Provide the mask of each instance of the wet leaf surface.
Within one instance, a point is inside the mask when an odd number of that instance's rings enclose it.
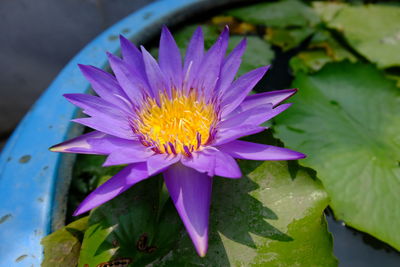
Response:
[[[274,57],[274,52],[272,49],[270,44],[264,40],[256,36],[246,36],[247,42],[247,47],[242,59],[242,62],[237,75],[239,76],[244,74],[254,69],[271,64]],[[228,52],[230,52],[243,38],[243,36],[231,36],[229,43]]]
[[[161,177],[151,177],[153,178],[141,182],[119,196],[95,209],[90,214],[89,225],[83,240],[79,261],[79,266],[84,267],[86,263],[90,266],[96,266],[101,263],[109,262],[113,260],[124,259],[131,261],[131,266],[143,266],[157,258],[166,254],[177,239],[182,226],[179,218],[172,203],[169,199],[164,197],[166,193],[162,188],[162,181]],[[103,182],[110,177],[102,177]]]
[[[290,66],[294,73],[296,73],[300,71],[305,72],[315,72],[319,70],[328,63],[333,62],[337,62],[346,60],[351,62],[355,62],[359,59],[354,55],[336,40],[329,31],[320,29],[315,32],[310,41],[308,45],[307,49],[300,52],[295,56],[290,59]]]
[[[214,178],[212,207],[211,212],[209,251],[205,258],[198,257],[187,235],[183,232],[178,246],[159,261],[154,262],[152,266],[320,266],[336,266],[337,262],[332,253],[332,239],[326,228],[326,223],[323,212],[328,203],[328,196],[318,181],[313,180],[305,170],[292,163],[288,166],[287,162],[272,162],[240,161],[241,169],[245,175],[240,180],[235,180],[218,177]]]
[[[394,82],[385,78],[384,74],[371,65],[363,64],[337,63],[328,65],[315,75],[298,74],[293,86],[300,89],[297,95],[291,99],[295,104],[276,119],[276,136],[284,140],[286,146],[306,153],[308,157],[299,162],[303,165],[315,169],[331,199],[331,205],[337,219],[343,220],[349,225],[357,229],[368,233],[400,250],[400,237],[396,234],[400,226],[400,212],[398,208],[400,185],[400,170],[399,166],[400,154],[400,90],[396,87]]]
[[[49,235],[43,238],[41,242],[44,248],[44,259],[41,266],[44,267],[52,267],[56,266],[63,267],[72,267],[77,266],[82,241],[84,233],[88,226],[88,218],[87,216],[73,222],[68,225]]]
[[[396,66],[400,66],[400,5],[391,4],[381,5],[361,5],[353,6],[340,4],[324,3],[317,3],[316,9],[329,28],[334,29],[343,34],[349,45],[353,47],[356,51],[372,62],[376,63],[380,68],[384,68]]]
[[[256,4],[231,10],[226,12],[229,15],[251,24],[260,25],[271,27],[277,27],[281,28],[295,26],[302,27],[309,26],[313,26],[319,23],[319,18],[309,6],[298,0],[285,0],[277,2]]]
[[[283,51],[287,51],[294,48],[298,46],[305,40],[314,33],[315,29],[308,27],[302,28],[287,29],[277,28],[267,28],[264,38],[272,44],[281,47]]]

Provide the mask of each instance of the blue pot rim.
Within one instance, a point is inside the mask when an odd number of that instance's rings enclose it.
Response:
[[[106,51],[113,53],[119,52],[119,33],[134,41],[146,41],[160,31],[162,24],[168,24],[171,20],[175,24],[187,18],[197,12],[241,0],[160,0],[149,5],[130,15],[103,32],[76,55],[64,68],[23,119],[9,139],[0,156],[0,186],[2,194],[0,194],[0,246],[2,266],[40,266],[43,256],[43,249],[40,243],[41,239],[64,222],[60,219],[65,213],[65,197],[68,187],[74,160],[74,156],[50,152],[49,147],[79,134],[81,129],[71,125],[70,120],[76,116],[77,109],[60,96],[65,93],[85,93],[89,88],[89,84],[84,78],[77,67],[78,63],[103,67],[107,65]]]

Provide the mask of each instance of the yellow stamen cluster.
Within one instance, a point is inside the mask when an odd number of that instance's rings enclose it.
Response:
[[[187,151],[191,152],[200,148],[200,146],[206,144],[210,136],[210,132],[215,124],[217,119],[217,115],[213,104],[206,103],[204,99],[197,96],[196,92],[193,91],[186,95],[181,93],[173,92],[172,98],[165,94],[160,94],[158,103],[152,98],[148,98],[138,114],[139,120],[136,126],[137,133],[143,137],[142,143],[147,146],[152,146],[155,151],[162,153],[176,154],[181,153],[187,155]]]

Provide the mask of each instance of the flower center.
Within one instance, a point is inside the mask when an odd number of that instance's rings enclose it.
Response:
[[[152,97],[147,99],[138,114],[139,119],[136,126],[136,132],[141,138],[141,142],[145,145],[151,147],[155,152],[160,153],[176,154],[181,153],[189,157],[191,152],[199,149],[201,145],[205,145],[209,140],[214,130],[217,119],[217,115],[213,104],[206,103],[204,99],[198,97],[196,93],[193,91],[186,95],[174,92],[171,98],[165,94],[160,95],[158,104]]]

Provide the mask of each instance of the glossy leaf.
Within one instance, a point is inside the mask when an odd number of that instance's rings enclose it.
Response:
[[[355,6],[347,5],[333,5],[329,3],[318,3],[316,9],[320,13],[322,18],[326,21],[328,27],[336,30],[343,34],[349,45],[351,46],[359,53],[369,60],[375,63],[381,68],[385,68],[395,66],[400,66],[400,30],[398,25],[400,25],[400,6],[387,4],[385,5],[359,5]]]
[[[262,25],[272,27],[281,27],[298,26],[302,27],[307,26],[313,26],[319,23],[319,18],[309,6],[298,0],[285,0],[271,3],[261,3],[235,9],[226,12],[227,14],[243,21],[258,25]]]
[[[125,260],[131,262],[136,266],[143,266],[157,258],[166,254],[177,239],[182,226],[179,218],[171,201],[161,196],[167,193],[161,190],[162,182],[161,177],[155,177],[141,182],[122,194],[92,211],[90,215],[89,225],[84,237],[79,262],[79,266],[84,267],[86,263],[90,266],[96,266],[101,263],[120,260]]]
[[[264,38],[272,44],[281,47],[283,51],[286,51],[294,48],[298,46],[306,39],[312,34],[314,33],[314,29],[310,27],[305,27],[301,28],[288,29],[276,28],[267,28]]]
[[[332,253],[332,239],[326,228],[326,223],[323,212],[328,203],[328,197],[319,182],[312,179],[304,169],[296,169],[296,164],[292,162],[289,169],[286,162],[269,162],[241,161],[240,166],[245,176],[237,180],[226,179],[218,177],[214,178],[212,207],[210,220],[211,228],[208,254],[203,259],[197,256],[187,235],[183,233],[178,246],[165,257],[158,261],[154,262],[152,266],[336,266],[337,262]]]
[[[331,62],[335,62],[347,60],[351,62],[357,62],[357,57],[339,43],[332,35],[329,31],[320,29],[314,33],[309,43],[307,50],[299,52],[295,57],[291,58],[290,63],[292,69],[296,74],[298,71],[309,72],[315,72],[319,70],[326,64]]]
[[[342,63],[328,65],[314,75],[299,74],[292,86],[300,88],[296,96],[290,100],[295,103],[291,108],[277,118],[276,133],[289,148],[298,150],[308,155],[306,159],[300,161],[301,164],[316,170],[318,177],[323,183],[331,199],[331,205],[337,219],[343,220],[349,225],[359,230],[364,231],[400,250],[400,237],[397,233],[400,226],[400,212],[398,208],[400,187],[400,119],[400,90],[396,87],[394,82],[385,78],[384,74],[370,65]]]
[[[41,242],[44,248],[44,259],[41,266],[43,267],[66,266],[77,266],[82,239],[88,223],[88,217],[85,217],[75,221],[53,233],[43,238]]]
[[[294,57],[290,59],[289,63],[291,68],[294,73],[303,72],[315,72],[321,69],[324,65],[333,61],[333,59],[327,55],[325,51],[319,49],[317,50],[307,51],[303,51],[299,53]]]
[[[271,64],[274,57],[274,52],[271,47],[271,45],[267,42],[258,37],[254,36],[246,36],[247,42],[247,47],[242,59],[242,63],[239,69],[238,74],[239,76],[244,74],[254,69]],[[245,37],[235,35],[230,37],[228,51],[229,52]]]

